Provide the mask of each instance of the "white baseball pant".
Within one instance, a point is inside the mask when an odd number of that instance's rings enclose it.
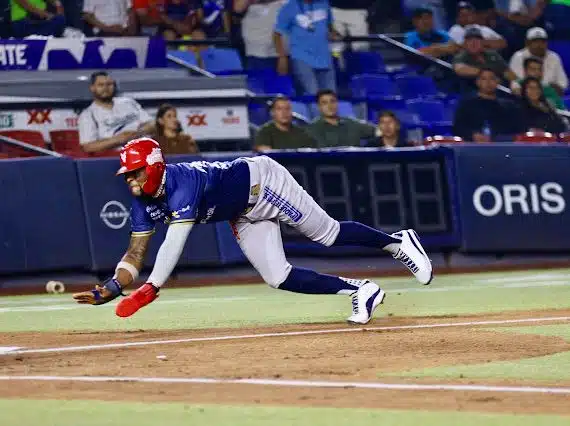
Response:
[[[339,222],[330,217],[296,181],[290,173],[281,165],[267,156],[247,158],[250,171],[250,205],[254,204],[252,209],[231,224],[238,243],[245,255],[267,284],[275,288],[285,281],[292,267],[285,256],[279,224],[281,222],[293,227],[310,239],[326,246],[331,246],[337,238],[340,228]]]

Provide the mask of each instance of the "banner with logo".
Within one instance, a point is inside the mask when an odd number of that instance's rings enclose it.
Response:
[[[246,106],[226,107],[208,107],[198,108],[181,106],[177,108],[178,117],[184,132],[190,135],[197,140],[220,140],[249,138],[249,131],[247,111]],[[32,108],[25,110],[8,110],[0,111],[0,130],[31,130],[40,131],[49,142],[49,132],[53,130],[78,130],[78,112],[70,108]],[[146,108],[152,118],[156,115],[157,108]]]
[[[118,69],[166,67],[166,46],[162,38],[135,37],[121,37],[119,38],[88,38],[84,39],[62,38],[53,38],[45,40],[30,39],[16,40],[0,40],[0,70],[52,70],[75,69]]]
[[[454,147],[461,221],[462,250],[474,252],[498,252],[556,250],[570,250],[570,229],[567,225],[570,220],[569,196],[570,192],[570,149],[564,145],[546,147],[542,146],[504,144],[500,146],[460,146]]]

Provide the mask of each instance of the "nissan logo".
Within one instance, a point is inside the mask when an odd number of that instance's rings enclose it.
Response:
[[[113,200],[107,202],[103,207],[100,213],[100,216],[105,225],[112,229],[120,229],[124,227],[129,217],[129,212],[125,206],[121,203],[117,201]]]

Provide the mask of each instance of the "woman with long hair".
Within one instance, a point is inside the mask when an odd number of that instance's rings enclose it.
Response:
[[[522,110],[524,119],[524,123],[528,131],[543,131],[557,134],[566,131],[566,125],[562,119],[548,102],[544,96],[542,84],[536,77],[526,77],[521,84],[521,94]]]
[[[198,146],[191,136],[183,133],[181,125],[177,117],[177,112],[175,106],[168,104],[164,104],[159,107],[156,116],[156,139],[159,143],[162,150],[165,155],[172,154],[178,154],[199,153]]]

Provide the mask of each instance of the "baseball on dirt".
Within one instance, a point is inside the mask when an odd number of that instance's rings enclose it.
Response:
[[[65,287],[63,283],[64,282],[51,280],[47,282],[46,287],[46,291],[51,294],[60,294],[65,292]]]

